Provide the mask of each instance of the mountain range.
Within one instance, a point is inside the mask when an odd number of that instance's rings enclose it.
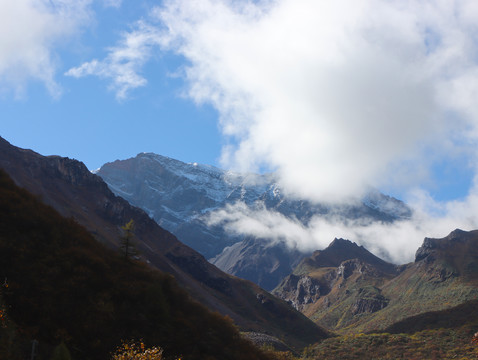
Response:
[[[322,327],[343,334],[383,330],[414,315],[443,310],[477,299],[476,275],[470,275],[478,264],[475,248],[476,233],[456,230],[443,239],[425,239],[413,263],[398,265],[389,263],[371,253],[365,248],[345,239],[336,239],[325,249],[306,254],[283,244],[249,236],[240,237],[225,233],[224,229],[209,226],[203,219],[212,212],[240,201],[251,209],[262,208],[275,211],[287,217],[300,220],[304,225],[313,216],[338,216],[348,220],[363,219],[382,222],[391,222],[411,217],[411,210],[403,202],[372,190],[360,201],[348,206],[330,206],[287,198],[273,175],[241,175],[202,165],[185,163],[153,154],[139,154],[136,158],[105,164],[98,172],[112,189],[136,205],[148,209],[148,213],[159,222],[171,212],[168,204],[193,202],[192,207],[178,206],[185,211],[175,219],[180,225],[174,231],[179,231],[189,244],[201,251],[202,244],[195,244],[193,234],[198,231],[203,239],[218,246],[216,255],[209,260],[228,273],[254,281],[284,300]],[[214,190],[213,196],[208,193],[209,183]]]
[[[43,156],[32,151],[18,148],[0,138],[0,276],[6,277],[0,289],[0,358],[23,359],[27,353],[10,356],[16,348],[26,349],[32,339],[38,339],[45,354],[61,341],[71,346],[77,357],[96,359],[107,353],[110,345],[125,337],[145,335],[151,342],[164,341],[167,350],[176,355],[183,349],[185,359],[218,358],[247,359],[245,338],[295,351],[305,348],[302,359],[400,358],[467,358],[476,351],[469,342],[478,325],[476,302],[478,298],[478,231],[455,230],[442,239],[425,238],[412,263],[398,265],[389,263],[349,240],[337,238],[326,248],[305,254],[262,239],[227,234],[223,228],[210,228],[203,218],[209,213],[240,200],[249,207],[261,206],[304,221],[313,216],[340,215],[350,219],[365,218],[391,222],[411,215],[410,208],[397,200],[373,191],[354,206],[334,208],[286,198],[272,175],[242,175],[228,173],[213,167],[182,163],[152,154],[140,154],[136,158],[107,164],[97,172],[109,183],[89,171],[80,161],[56,156]],[[166,215],[163,224],[177,224],[176,230],[188,228],[191,244],[196,243],[192,229],[198,230],[198,238],[207,240],[204,251],[213,251],[215,262],[251,273],[273,289],[270,293],[250,281],[225,273],[160,225],[161,215],[152,206],[159,202]],[[125,226],[132,219],[134,223],[134,244],[139,254],[126,263],[119,254]],[[250,348],[250,358],[267,359],[275,357]],[[133,204],[149,201],[146,211]],[[220,341],[237,342],[237,346],[222,346]],[[111,189],[130,197],[126,200],[114,194]],[[231,321],[242,331],[241,340]],[[135,200],[136,194],[143,194],[143,200]],[[196,334],[204,323],[204,333]],[[144,173],[150,177],[140,181]]]
[[[446,309],[478,298],[478,231],[465,231],[457,229],[444,238],[440,239],[425,238],[422,246],[417,250],[414,262],[398,266],[386,262],[372,254],[364,248],[348,240],[336,239],[324,250],[314,252],[312,256],[304,258],[291,274],[283,280],[273,293],[286,301],[320,325],[339,333],[352,333],[382,330],[413,315]]]
[[[188,164],[177,160],[151,153],[142,153],[133,158],[111,162],[104,165],[96,172],[108,185],[113,192],[146,211],[159,224],[179,237],[183,242],[196,250],[225,272],[250,280],[268,290],[272,290],[284,277],[290,273],[303,257],[310,254],[296,249],[290,249],[282,243],[278,242],[271,243],[270,239],[244,236],[229,232],[219,225],[210,225],[207,220],[211,214],[230,205],[240,203],[252,210],[261,208],[276,212],[292,220],[297,220],[305,225],[313,217],[339,217],[347,220],[366,219],[379,222],[391,222],[412,216],[410,208],[400,201],[374,190],[369,191],[361,200],[349,205],[330,205],[313,203],[304,199],[297,199],[286,196],[275,174],[244,174],[227,171],[211,166],[194,163]]]
[[[83,163],[76,160],[55,156],[46,157],[32,151],[18,148],[0,138],[0,167],[4,169],[16,184],[24,188],[39,198],[44,203],[53,207],[62,215],[68,218],[72,218],[87,229],[98,241],[113,249],[119,248],[122,235],[122,227],[132,219],[135,224],[136,245],[142,261],[159,270],[173,275],[176,280],[191,296],[209,309],[228,316],[244,331],[265,333],[285,341],[289,346],[300,348],[328,335],[327,331],[320,328],[294,309],[253,283],[227,274],[208,262],[205,258],[194,250],[180,242],[174,235],[163,229],[142,210],[131,205],[125,200],[114,195],[100,177],[90,172]]]

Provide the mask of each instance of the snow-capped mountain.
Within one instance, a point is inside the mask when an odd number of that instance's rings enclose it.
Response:
[[[260,207],[277,212],[287,217],[297,219],[305,224],[313,216],[338,216],[348,219],[368,219],[388,222],[411,216],[410,210],[403,202],[371,190],[363,200],[352,205],[330,206],[312,203],[306,200],[288,199],[283,193],[274,174],[243,174],[226,171],[212,166],[193,163],[187,163],[152,153],[141,153],[134,158],[105,164],[96,173],[104,179],[113,192],[129,201],[130,203],[143,209],[163,227],[173,233],[186,244],[198,251],[222,269],[244,277],[261,284],[263,277],[272,276],[266,283],[277,282],[288,273],[286,269],[278,273],[268,269],[270,262],[264,262],[264,274],[259,274],[262,265],[255,258],[254,271],[246,270],[248,264],[242,256],[240,264],[234,262],[236,257],[230,251],[260,246],[261,258],[267,257],[267,251],[278,252],[273,246],[264,246],[265,239],[257,239],[253,242],[249,236],[245,244],[238,245],[245,237],[228,233],[220,226],[208,226],[204,219],[212,212],[240,202],[251,208]],[[291,251],[290,267],[297,263],[298,251]]]
[[[223,248],[241,240],[226,234],[219,227],[209,228],[201,219],[207,214],[228,204],[242,201],[250,205],[264,194],[273,181],[273,175],[239,174],[225,171],[209,165],[188,164],[166,157],[150,153],[143,153],[132,159],[105,164],[97,172],[105,181],[114,193],[124,198],[134,205],[142,208],[163,227],[180,237],[183,242],[196,249],[207,258],[214,256],[221,252]]]

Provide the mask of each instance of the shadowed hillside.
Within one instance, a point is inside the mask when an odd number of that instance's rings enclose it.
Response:
[[[135,225],[136,246],[141,260],[160,270],[173,275],[179,285],[195,299],[209,309],[230,317],[241,330],[264,333],[279,338],[295,349],[301,348],[328,336],[327,332],[317,326],[302,314],[289,307],[286,303],[276,298],[253,283],[226,274],[210,263],[197,252],[181,243],[175,236],[163,229],[141,209],[132,206],[125,200],[114,195],[100,178],[88,171],[84,164],[78,161],[57,156],[43,156],[32,151],[17,148],[0,138],[0,166],[11,176],[15,183],[36,195],[45,203],[53,207],[65,217],[73,218],[98,240],[114,250],[121,246],[122,227],[132,219]]]
[[[154,270],[139,262],[127,261],[117,253],[107,249],[97,242],[87,231],[73,220],[63,218],[53,209],[44,205],[24,190],[17,188],[4,172],[0,170],[0,275],[7,285],[2,288],[2,298],[7,315],[11,322],[8,329],[2,328],[0,359],[23,359],[28,353],[32,339],[38,340],[39,356],[35,359],[49,359],[54,347],[64,341],[75,359],[106,359],[122,339],[143,339],[146,344],[163,346],[166,355],[182,356],[186,359],[265,359],[269,358],[240,337],[232,322],[216,313],[211,313],[201,305],[191,300],[187,293],[179,288],[171,276]],[[5,340],[8,334],[10,341]]]

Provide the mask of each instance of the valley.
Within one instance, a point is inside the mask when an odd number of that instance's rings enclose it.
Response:
[[[141,154],[136,158],[107,164],[94,175],[79,161],[57,156],[46,157],[32,151],[18,148],[0,138],[0,166],[2,170],[2,199],[0,275],[8,279],[9,289],[0,291],[0,303],[10,321],[0,332],[0,353],[20,357],[33,337],[41,342],[44,356],[64,342],[76,357],[101,359],[124,339],[143,338],[151,345],[162,345],[168,354],[186,358],[274,359],[282,357],[308,359],[379,359],[404,354],[409,358],[447,358],[473,356],[476,350],[470,339],[478,327],[478,316],[475,310],[478,297],[478,231],[455,230],[442,239],[425,238],[412,263],[398,265],[387,262],[351,240],[337,238],[322,250],[303,252],[266,239],[231,234],[219,226],[209,227],[205,218],[213,211],[240,201],[249,207],[260,206],[306,222],[312,216],[340,216],[351,219],[366,217],[375,221],[390,222],[409,217],[412,212],[404,203],[374,191],[357,204],[336,208],[290,199],[283,195],[273,176],[229,174],[219,169],[201,165],[187,164],[152,154]],[[132,219],[134,223],[134,243],[139,255],[124,265],[118,255],[124,227]],[[71,306],[87,316],[70,317]],[[208,332],[201,333],[197,323],[207,323]],[[270,350],[257,349],[247,338]],[[287,352],[273,352],[270,347]],[[222,347],[227,342],[235,346]]]

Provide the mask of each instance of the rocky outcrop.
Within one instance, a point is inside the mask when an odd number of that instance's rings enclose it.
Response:
[[[381,293],[381,290],[375,287],[374,287],[372,291],[368,291],[361,288],[358,292],[358,298],[356,299],[351,307],[351,313],[354,315],[365,313],[373,313],[383,309],[388,305],[389,299],[385,298]]]
[[[319,299],[328,295],[334,288],[338,289],[352,286],[346,282],[353,276],[352,285],[358,281],[365,281],[379,279],[385,275],[374,266],[358,259],[350,259],[342,262],[335,268],[330,268],[322,273],[319,277],[313,277],[309,275],[296,275],[292,274],[285,278],[273,293],[287,302],[297,309],[301,311],[309,304],[316,303]],[[364,312],[375,312],[385,307],[388,302],[385,298],[378,293],[374,293],[360,289],[357,296],[357,300],[352,307],[352,312],[354,315]],[[327,297],[324,301],[324,305],[329,306],[333,300]],[[343,290],[349,293],[349,290]]]
[[[286,301],[296,309],[300,311],[303,307],[303,305],[314,303],[321,297],[329,293],[330,291],[330,287],[309,276],[297,276],[292,274],[283,280],[278,290],[274,291],[274,294]]]
[[[373,265],[359,259],[349,259],[351,260],[346,260],[341,263],[338,267],[336,271],[336,276],[345,279],[349,278],[352,274],[356,273],[364,277],[379,277],[383,275],[383,272],[379,270],[376,265]]]
[[[451,251],[456,251],[466,245],[467,242],[472,241],[477,237],[478,231],[473,231],[467,232],[460,229],[456,229],[444,238],[439,239],[435,238],[425,238],[421,247],[418,248],[415,255],[415,263],[426,259],[427,262],[431,262],[438,256],[444,252]]]

